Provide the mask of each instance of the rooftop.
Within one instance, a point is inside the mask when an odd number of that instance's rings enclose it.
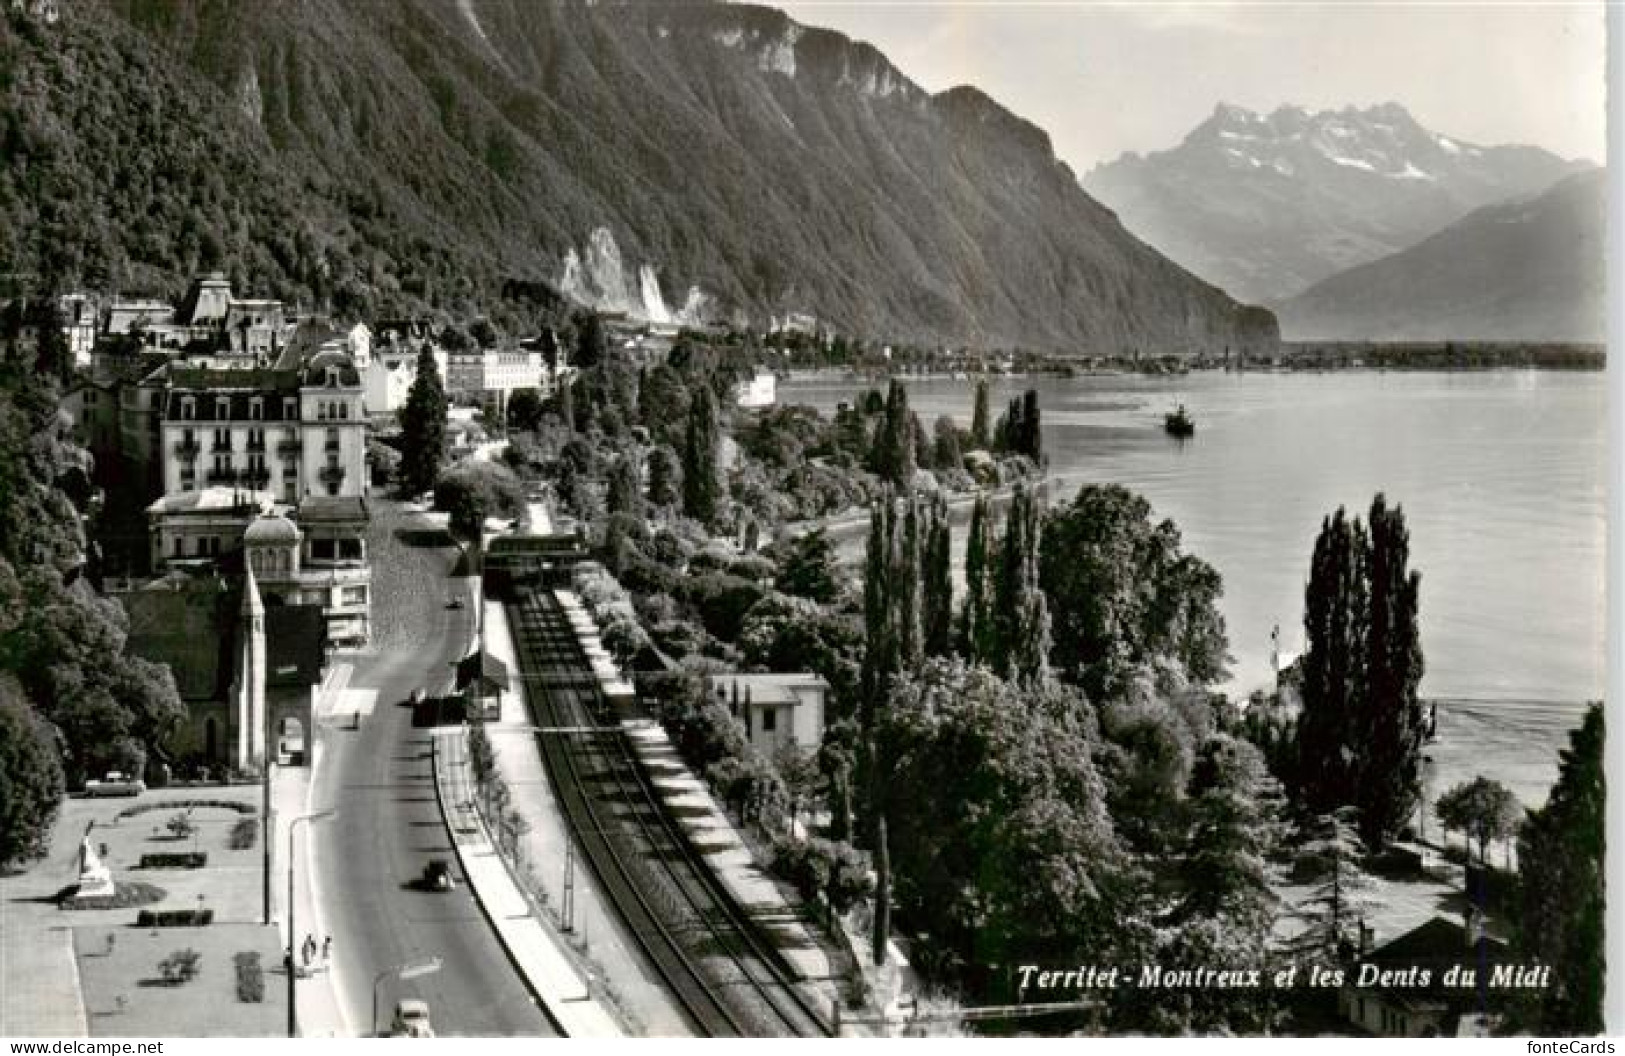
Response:
[[[300,501],[293,515],[295,520],[301,524],[335,524],[366,523],[370,518],[368,506],[364,497],[356,496],[307,496]]]
[[[223,513],[272,509],[284,513],[288,507],[276,505],[270,492],[223,486],[209,486],[190,492],[170,493],[153,502],[147,509],[148,514],[209,513]]]
[[[713,690],[729,695],[737,691],[742,700],[747,694],[752,702],[758,704],[796,704],[799,700],[794,690],[817,689],[827,691],[830,685],[822,676],[808,672],[793,673],[748,673],[711,675],[709,681]]]

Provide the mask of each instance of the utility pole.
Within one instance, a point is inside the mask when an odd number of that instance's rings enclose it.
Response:
[[[289,1038],[297,1037],[296,983],[298,976],[298,959],[294,953],[296,940],[295,879],[296,846],[295,842],[296,830],[299,823],[331,818],[337,811],[331,809],[296,817],[290,822],[289,831],[287,905],[288,937],[287,949],[288,953],[287,1034]]]

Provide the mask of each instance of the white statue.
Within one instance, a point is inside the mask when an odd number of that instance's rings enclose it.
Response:
[[[110,869],[102,862],[95,849],[90,838],[91,828],[88,826],[80,850],[80,866],[79,885],[75,897],[111,896],[116,892]]]

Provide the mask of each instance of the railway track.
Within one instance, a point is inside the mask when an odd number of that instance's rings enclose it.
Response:
[[[537,734],[550,777],[584,855],[605,891],[697,1027],[708,1036],[831,1036],[830,1025],[797,986],[793,971],[726,890],[665,810],[606,704],[563,611],[551,594],[529,592],[508,606],[533,723],[556,732]]]

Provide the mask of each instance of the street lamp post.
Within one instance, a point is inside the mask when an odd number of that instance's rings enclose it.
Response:
[[[294,945],[296,940],[295,885],[296,842],[295,835],[299,823],[326,819],[336,815],[336,810],[330,809],[296,817],[289,824],[287,913],[288,927],[288,989],[287,998],[288,1008],[287,1031],[290,1038],[297,1037],[296,985],[298,966],[298,961],[294,954]]]
[[[397,975],[402,981],[438,972],[442,964],[441,958],[437,956],[427,961],[409,962],[388,968],[378,973],[375,977],[372,989],[372,999],[371,1026],[374,1037],[379,1033],[378,1022],[378,989],[383,980],[392,975]]]

